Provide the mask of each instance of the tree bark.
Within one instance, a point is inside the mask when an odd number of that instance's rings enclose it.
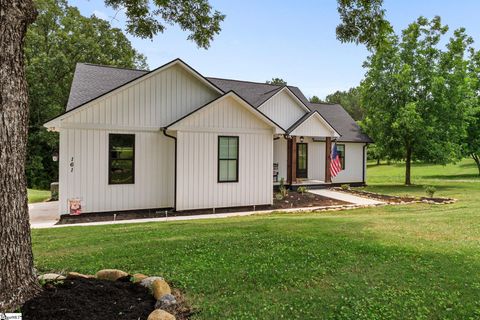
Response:
[[[27,300],[36,294],[39,290],[34,271],[28,211],[25,168],[28,120],[28,98],[24,67],[23,44],[27,26],[35,20],[36,14],[35,8],[32,0],[0,0],[0,312],[15,310]]]
[[[476,162],[479,173],[479,177],[480,175],[480,155],[473,153],[471,154],[473,155],[471,155],[475,162]]]
[[[405,181],[405,185],[411,185],[411,161],[412,151],[410,146],[407,146],[406,151],[406,164]]]

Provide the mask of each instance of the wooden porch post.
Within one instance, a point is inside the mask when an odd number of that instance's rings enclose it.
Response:
[[[291,184],[296,183],[296,171],[297,155],[296,148],[297,150],[296,141],[296,136],[292,136],[291,138],[287,140],[287,180],[288,184]]]
[[[325,157],[326,155],[325,162],[325,181],[326,183],[330,183],[332,182],[330,170],[331,154],[331,148],[332,144],[331,137],[326,137],[326,144]]]

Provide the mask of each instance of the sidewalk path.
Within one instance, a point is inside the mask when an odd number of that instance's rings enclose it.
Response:
[[[30,204],[28,205],[29,209],[29,213],[30,223],[32,228],[45,227],[50,227],[54,226],[59,219],[59,212],[58,208],[59,202],[57,201],[52,201],[48,202],[41,202]]]
[[[309,190],[309,192],[322,196],[351,203],[357,205],[373,205],[384,204],[384,202],[358,196],[342,192],[334,191],[327,189],[315,189],[313,190]]]

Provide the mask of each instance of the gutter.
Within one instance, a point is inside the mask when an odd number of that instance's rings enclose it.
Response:
[[[174,136],[170,135],[166,133],[167,128],[161,128],[162,131],[165,136],[174,140],[174,204],[173,208],[175,212],[176,211],[177,193],[177,138]]]
[[[368,147],[368,143],[365,143],[363,147],[363,159],[362,176],[363,184],[366,185],[366,148]]]

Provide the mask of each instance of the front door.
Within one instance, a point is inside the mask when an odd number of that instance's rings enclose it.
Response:
[[[307,170],[308,164],[308,144],[306,143],[297,143],[297,151],[296,172],[296,177],[306,179],[308,176]]]

